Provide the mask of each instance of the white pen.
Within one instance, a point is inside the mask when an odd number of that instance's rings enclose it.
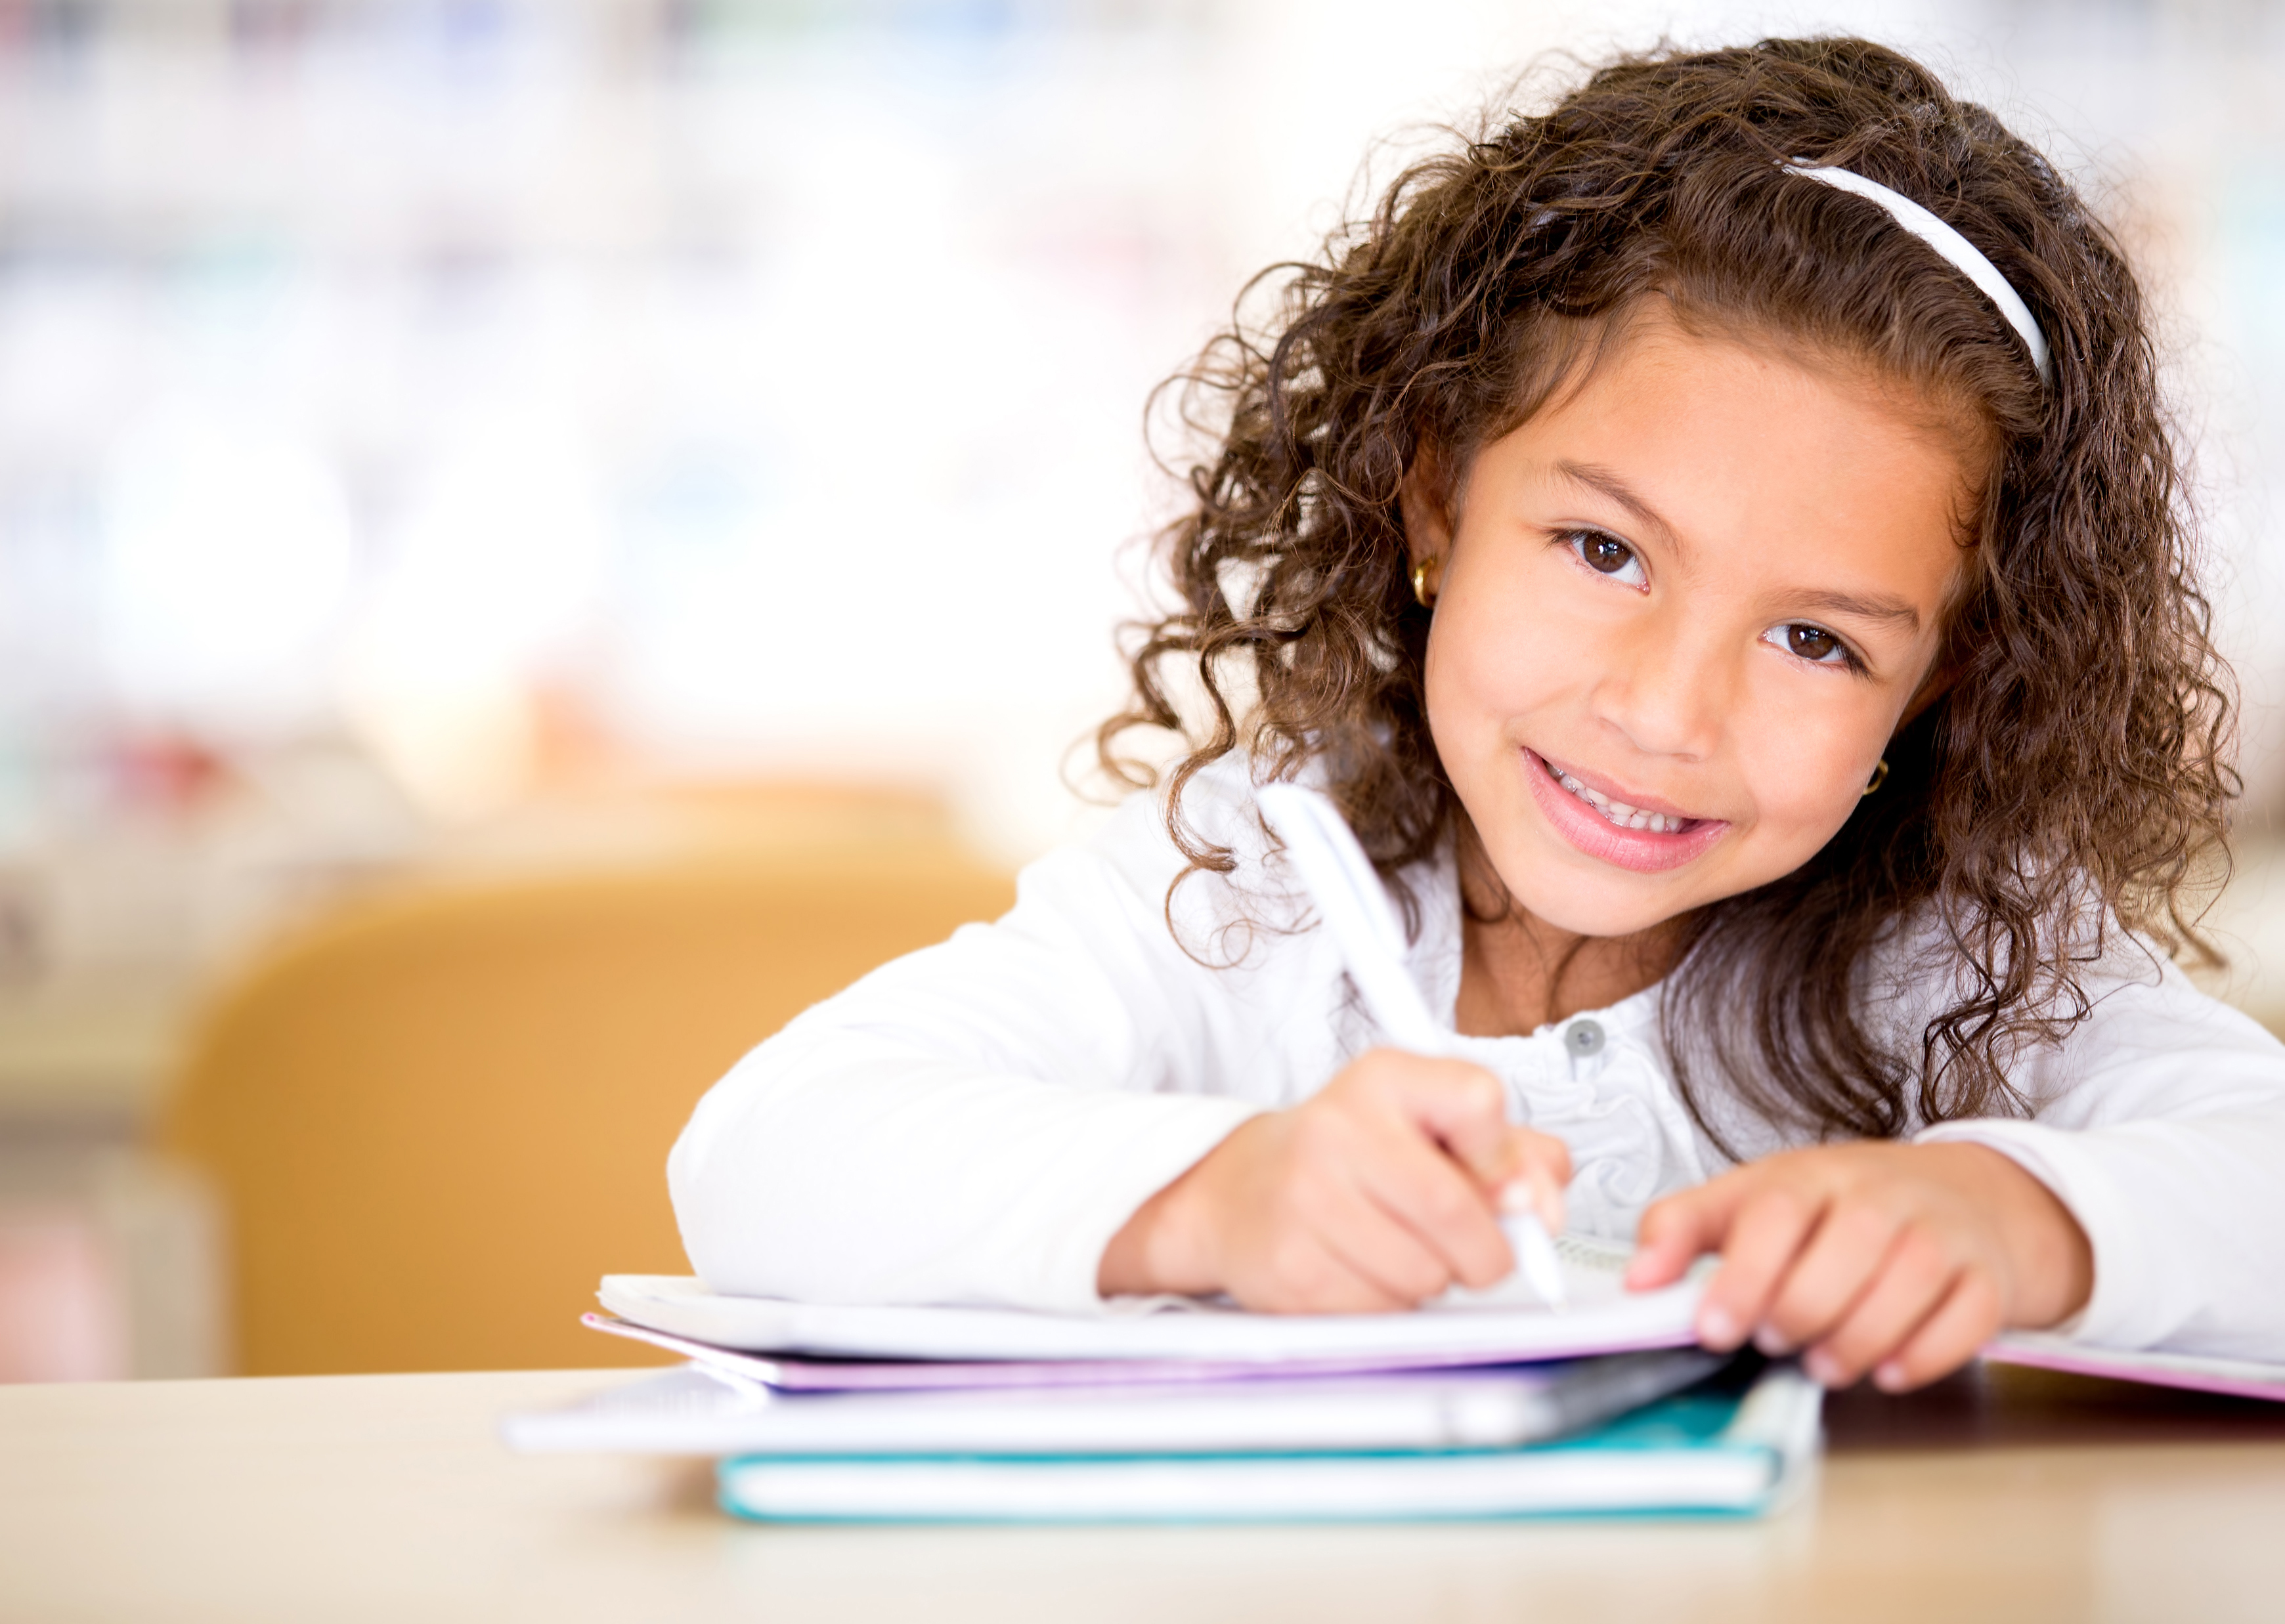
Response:
[[[1443,1057],[1454,1052],[1450,1036],[1435,1021],[1403,963],[1404,936],[1380,879],[1338,809],[1323,794],[1295,785],[1277,782],[1257,789],[1258,804],[1291,857],[1372,1016],[1398,1047],[1419,1054]],[[1527,1283],[1542,1302],[1559,1310],[1568,1298],[1554,1244],[1543,1223],[1527,1204],[1504,1212],[1502,1222]]]

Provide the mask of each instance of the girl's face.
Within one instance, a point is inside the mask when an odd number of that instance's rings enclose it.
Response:
[[[1967,484],[1958,450],[1923,412],[1840,371],[1814,371],[1774,351],[1687,333],[1667,315],[1647,315],[1582,385],[1477,454],[1453,523],[1411,486],[1404,506],[1416,553],[1441,560],[1425,675],[1431,726],[1441,758],[1500,877],[1520,906],[1558,929],[1595,937],[1623,937],[1783,875],[1806,861],[1849,818],[1892,734],[1932,674],[1943,609],[1966,564],[1954,524]]]

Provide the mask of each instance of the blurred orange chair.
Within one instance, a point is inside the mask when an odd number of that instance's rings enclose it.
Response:
[[[1013,883],[941,837],[866,841],[862,816],[831,837],[569,876],[439,885],[349,906],[277,946],[212,1008],[161,1125],[161,1147],[200,1165],[218,1189],[228,1217],[236,1368],[252,1376],[649,1363],[656,1355],[577,1325],[604,1272],[687,1273],[666,1196],[664,1156],[699,1095],[744,1051],[804,1008],[889,959],[1006,910]]]

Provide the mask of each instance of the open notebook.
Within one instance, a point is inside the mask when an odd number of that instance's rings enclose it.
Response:
[[[1696,1278],[1658,1291],[1628,1293],[1620,1282],[1629,1253],[1622,1248],[1566,1236],[1558,1242],[1570,1302],[1559,1312],[1535,1302],[1518,1276],[1484,1293],[1451,1293],[1414,1314],[1363,1315],[1272,1315],[1178,1297],[1119,1300],[1092,1316],[981,1308],[844,1306],[717,1294],[691,1276],[606,1275],[598,1296],[605,1309],[636,1326],[728,1349],[876,1360],[993,1361],[1186,1361],[1245,1364],[1376,1366],[1533,1361],[1692,1345],[1692,1316],[1702,1286]]]

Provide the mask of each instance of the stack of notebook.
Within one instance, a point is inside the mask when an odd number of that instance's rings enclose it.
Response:
[[[1567,1310],[1550,1311],[1519,1287],[1459,1297],[1404,1316],[1262,1316],[1176,1299],[1127,1304],[1095,1317],[983,1310],[838,1307],[715,1295],[687,1278],[609,1276],[591,1326],[681,1352],[689,1364],[564,1409],[509,1416],[503,1430],[515,1447],[695,1454],[719,1457],[722,1502],[735,1513],[773,1520],[1119,1521],[1491,1517],[1645,1511],[1755,1514],[1781,1500],[1816,1455],[1819,1392],[1791,1369],[1724,1360],[1690,1345],[1695,1286],[1629,1296],[1616,1282],[1621,1255],[1566,1241]]]

